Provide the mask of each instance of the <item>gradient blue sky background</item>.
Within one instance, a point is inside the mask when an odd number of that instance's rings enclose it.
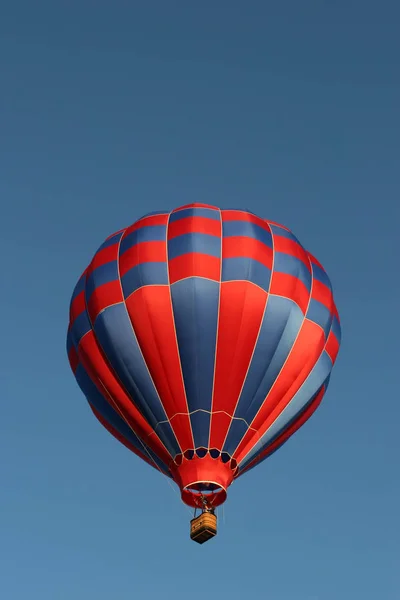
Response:
[[[6,600],[204,599],[209,596],[235,600],[396,600],[400,599],[399,439],[398,344],[399,324],[398,230],[400,179],[400,69],[399,5],[397,1],[237,0],[173,1],[15,0],[0,2],[0,53],[1,343],[0,470],[0,596]],[[248,209],[291,227],[302,242],[323,263],[332,279],[343,326],[343,343],[326,398],[314,418],[271,459],[232,486],[218,537],[203,547],[188,540],[189,514],[164,479],[118,444],[94,419],[70,372],[65,350],[68,304],[75,281],[104,237],[150,211],[195,201]]]

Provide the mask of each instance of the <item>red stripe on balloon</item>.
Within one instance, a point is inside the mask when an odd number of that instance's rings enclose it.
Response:
[[[270,227],[266,221],[260,218],[245,211],[235,210],[222,210],[221,213],[223,222],[232,221],[239,221],[252,223],[257,225],[263,229],[271,233]]]
[[[325,271],[324,267],[322,265],[311,253],[307,252],[308,256],[312,263],[316,264],[319,267],[324,271]]]
[[[171,212],[171,214],[178,212],[185,209],[192,208],[205,208],[214,210],[218,212],[219,212],[219,209],[215,206],[202,203],[191,203],[178,207]]]
[[[180,362],[169,286],[153,286],[141,287],[126,300],[127,309],[144,358],[169,420],[174,418],[171,424],[182,451],[193,448],[193,440]]]
[[[105,308],[122,302],[123,298],[120,281],[116,280],[104,284],[97,287],[93,292],[88,303],[88,312],[91,322],[94,323],[97,317]]]
[[[119,264],[120,276],[122,277],[132,268],[140,264],[150,262],[166,262],[166,241],[149,241],[147,242],[141,242],[131,247],[122,254],[120,255]]]
[[[94,271],[97,268],[109,262],[116,260],[118,254],[119,242],[108,246],[97,251],[89,267],[88,271],[88,275]]]
[[[262,242],[254,238],[242,236],[231,236],[223,238],[223,259],[231,258],[244,257],[256,260],[271,270],[272,269],[273,255],[272,249]]]
[[[330,310],[332,308],[333,300],[332,292],[328,287],[318,280],[314,278],[313,281],[312,294],[312,298],[318,301]]]
[[[233,416],[252,357],[262,321],[268,296],[266,292],[248,282],[237,281],[221,283],[220,309],[214,387],[209,447],[221,449]],[[227,419],[222,415],[215,415],[215,413],[223,410],[231,416]]]
[[[309,302],[310,294],[303,282],[296,277],[289,274],[274,271],[272,275],[270,290],[270,293],[279,296],[293,300],[299,307],[305,316]]]
[[[75,375],[75,373],[79,364],[79,359],[76,351],[74,346],[72,346],[69,351],[68,353],[68,357],[71,369]]]
[[[300,244],[294,240],[281,236],[274,233],[274,248],[275,252],[281,252],[297,258],[301,260],[309,271],[311,274],[311,269],[307,254]]]
[[[339,351],[339,343],[334,333],[331,331],[329,335],[327,340],[325,349],[328,354],[330,357],[333,363],[335,362]]]
[[[86,310],[85,295],[85,291],[83,290],[72,300],[70,308],[70,327],[76,319],[82,312]]]
[[[154,215],[142,218],[134,223],[125,230],[124,239],[131,233],[140,229],[144,227],[162,225],[166,225],[168,221],[168,213],[163,215]]]
[[[219,258],[199,253],[189,253],[170,259],[168,263],[170,283],[170,285],[182,279],[190,277],[201,277],[213,280],[219,282],[220,278],[221,263]]]
[[[197,216],[190,216],[174,221],[170,221],[168,227],[168,240],[170,240],[181,235],[192,233],[199,233],[211,235],[218,237],[221,237],[221,223],[219,221],[205,217]]]

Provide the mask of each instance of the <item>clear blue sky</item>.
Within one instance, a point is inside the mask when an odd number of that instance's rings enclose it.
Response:
[[[230,600],[396,600],[400,598],[399,438],[398,345],[399,329],[398,222],[400,215],[400,70],[399,3],[395,1],[206,0],[202,2],[103,0],[0,1],[0,53],[1,343],[0,470],[0,597],[9,600],[202,599],[209,595]],[[305,246],[321,260],[332,279],[343,328],[342,347],[325,401],[311,421],[274,456],[231,487],[218,538],[201,547],[188,540],[189,513],[163,478],[117,443],[94,419],[70,372],[65,350],[68,304],[76,279],[104,237],[151,210],[168,209],[190,202],[204,202],[226,207],[243,207],[291,227]]]

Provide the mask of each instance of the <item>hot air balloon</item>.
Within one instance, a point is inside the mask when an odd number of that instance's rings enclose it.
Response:
[[[226,500],[228,488],[232,482],[270,456],[310,418],[323,399],[340,345],[340,324],[329,278],[318,260],[306,250],[288,228],[244,210],[224,210],[205,204],[190,204],[171,211],[147,214],[128,227],[108,237],[98,250],[76,285],[71,301],[67,348],[72,371],[94,414],[103,426],[130,450],[179,486],[183,502],[201,512],[191,523],[191,538],[202,543],[216,534],[215,508]]]

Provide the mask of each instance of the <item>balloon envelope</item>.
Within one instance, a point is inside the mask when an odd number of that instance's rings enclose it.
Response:
[[[112,235],[102,244],[78,282],[72,296],[67,345],[71,368],[96,417],[120,441],[141,458],[174,480],[180,486],[183,501],[192,506],[198,506],[204,493],[215,507],[226,499],[226,490],[233,480],[272,454],[310,417],[322,400],[340,345],[340,325],[329,279],[321,265],[300,243],[289,229],[243,210],[221,210],[214,206],[193,204],[167,212],[159,212],[144,216],[132,225]]]

